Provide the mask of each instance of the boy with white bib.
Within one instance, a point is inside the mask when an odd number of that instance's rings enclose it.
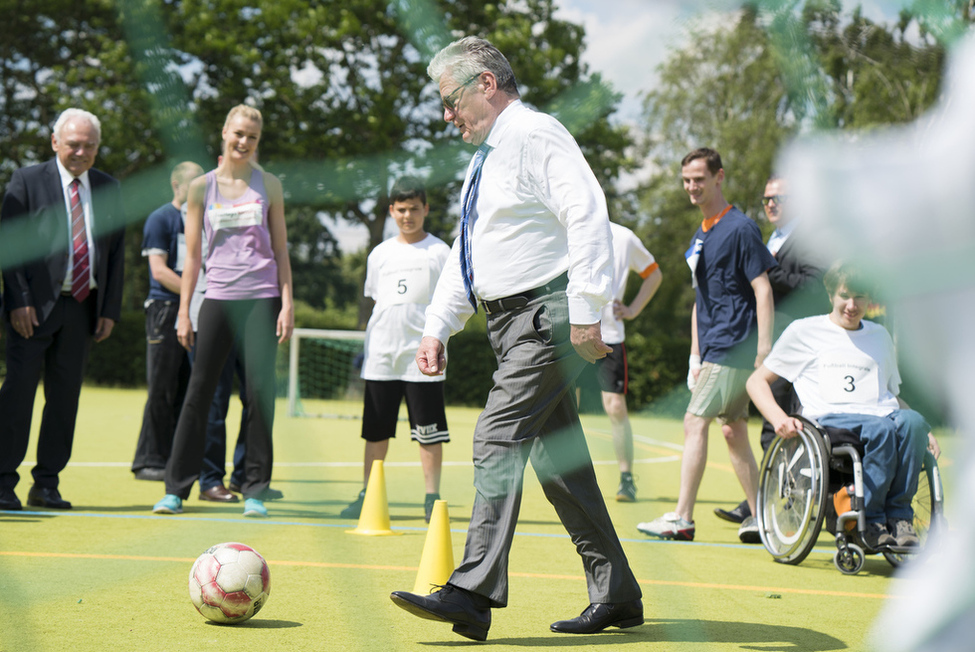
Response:
[[[401,401],[405,396],[411,429],[411,439],[418,442],[425,483],[425,520],[429,522],[434,502],[438,499],[442,460],[442,443],[449,441],[444,405],[443,384],[444,376],[430,377],[422,374],[413,359],[420,342],[425,321],[425,311],[451,248],[441,240],[424,231],[424,221],[429,211],[425,189],[417,178],[401,177],[390,191],[390,213],[399,228],[399,234],[378,245],[368,256],[364,293],[376,302],[366,328],[365,351],[361,377],[366,380],[361,437],[365,439],[364,470],[364,487],[368,484],[373,461],[385,459],[390,439],[394,437]],[[364,488],[356,500],[341,512],[342,518],[359,518],[365,494]]]
[[[862,319],[869,300],[866,283],[859,270],[847,264],[837,262],[825,275],[824,280],[833,308],[829,314],[797,320],[786,328],[762,364],[747,381],[747,389],[752,401],[774,428],[777,435],[786,438],[795,437],[802,424],[782,411],[772,395],[771,384],[781,377],[793,383],[805,417],[816,420],[822,425],[851,430],[859,436],[864,447],[863,464],[864,494],[867,526],[863,541],[873,549],[894,545],[902,547],[918,545],[918,538],[912,526],[913,514],[911,503],[915,494],[926,447],[937,456],[941,452],[922,415],[910,409],[898,396],[901,381],[892,339],[884,327]]]

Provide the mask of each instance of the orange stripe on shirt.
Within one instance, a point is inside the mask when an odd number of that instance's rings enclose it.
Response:
[[[730,210],[733,207],[730,203],[722,212],[715,216],[711,218],[703,219],[701,227],[703,232],[707,232],[723,218]]]
[[[646,268],[646,269],[639,273],[639,275],[642,279],[646,279],[650,275],[659,268],[658,263],[654,262]]]

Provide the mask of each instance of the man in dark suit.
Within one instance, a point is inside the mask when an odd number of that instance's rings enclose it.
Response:
[[[775,339],[794,320],[824,313],[830,306],[827,294],[823,291],[822,278],[829,264],[822,252],[810,251],[800,225],[787,210],[788,192],[786,180],[774,174],[768,179],[762,201],[767,219],[775,228],[766,245],[779,264],[767,272],[772,287],[775,310]],[[771,384],[773,394],[778,405],[788,414],[794,414],[800,406],[792,385],[782,377]],[[746,500],[742,502],[731,511],[715,507],[714,512],[719,518],[740,524],[751,513]],[[774,427],[764,418],[761,436],[762,449],[766,451],[776,436]]]
[[[7,188],[0,211],[0,239],[18,242],[16,260],[10,255],[3,265],[3,308],[7,323],[6,357],[7,374],[0,391],[0,510],[20,510],[21,504],[14,490],[19,479],[18,469],[26,454],[36,391],[43,367],[45,400],[31,488],[27,500],[28,506],[69,509],[72,505],[61,498],[58,488],[59,474],[70,458],[80,392],[92,336],[97,343],[109,337],[121,311],[124,215],[118,181],[92,167],[100,144],[100,123],[94,115],[78,109],[67,109],[59,116],[51,136],[55,159],[15,171]]]

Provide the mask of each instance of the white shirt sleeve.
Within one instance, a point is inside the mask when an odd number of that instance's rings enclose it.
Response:
[[[565,227],[567,235],[569,268],[568,273],[569,281],[567,290],[570,323],[578,325],[592,324],[600,321],[600,313],[604,305],[612,300],[613,263],[612,238],[604,194],[581,151],[569,133],[553,122],[553,128],[533,130],[525,154],[532,158],[526,167],[530,172],[532,185],[538,197]]]

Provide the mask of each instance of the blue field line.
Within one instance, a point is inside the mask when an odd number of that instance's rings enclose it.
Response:
[[[247,518],[242,516],[233,518],[221,518],[198,516],[145,514],[112,514],[92,512],[69,512],[25,511],[0,512],[0,516],[9,517],[12,522],[19,516],[32,516],[151,520],[162,522],[185,523],[195,523],[202,522],[284,526],[326,528],[334,528],[350,530],[355,528],[355,522],[350,520],[342,523],[319,523]],[[761,545],[709,542],[679,542],[649,538],[620,538],[621,542],[629,543],[729,549],[755,550],[765,552]],[[551,538],[568,539],[567,533],[516,532],[515,537]],[[390,530],[406,532],[426,532],[428,527],[391,526]],[[834,550],[814,548],[811,552],[832,555]],[[452,529],[450,533],[466,535],[467,529]]]

